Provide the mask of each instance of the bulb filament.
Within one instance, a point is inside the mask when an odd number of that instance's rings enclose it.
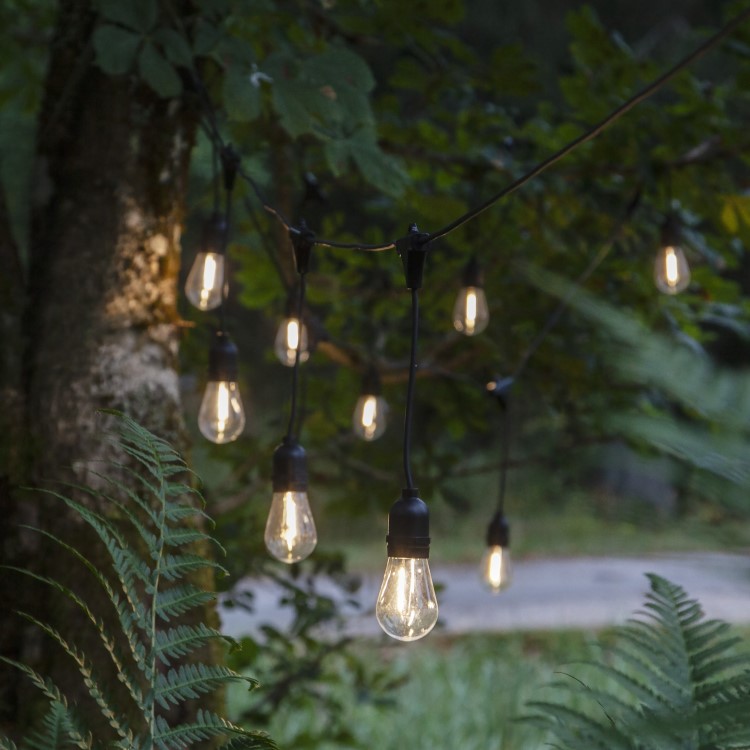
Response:
[[[289,553],[291,553],[297,540],[298,533],[297,512],[296,504],[291,492],[286,492],[283,501],[283,508],[281,536],[286,544]]]
[[[473,333],[475,326],[477,315],[477,301],[476,294],[473,289],[472,289],[467,292],[466,301],[465,326],[468,333]]]
[[[665,259],[665,268],[666,280],[669,286],[673,287],[677,285],[679,281],[679,272],[677,255],[672,247],[668,247],[666,250]]]
[[[297,320],[293,319],[288,320],[287,335],[287,348],[293,352],[297,350],[299,343],[299,328]]]

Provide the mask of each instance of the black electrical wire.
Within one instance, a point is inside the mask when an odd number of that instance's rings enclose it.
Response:
[[[303,324],[302,320],[306,288],[306,275],[303,273],[299,273],[299,293],[297,303],[297,313],[298,335],[292,377],[292,385],[291,400],[289,420],[286,437],[291,440],[294,436],[294,430],[296,422],[297,412],[297,397],[299,373],[302,338],[302,328]]]
[[[504,512],[507,474],[509,461],[510,447],[510,421],[509,406],[506,398],[502,406],[501,443],[501,458],[497,512],[502,515]]]
[[[412,309],[411,324],[412,322],[410,361],[406,403],[403,445],[403,463],[406,485],[406,489],[416,489],[414,483],[410,464],[411,438],[413,415],[414,391],[417,365],[416,360],[419,320],[419,306],[418,289],[412,288]]]
[[[442,228],[429,235],[429,242],[441,238],[475,218],[503,198],[514,192],[581,145],[591,140],[631,109],[652,95],[673,78],[703,56],[733,31],[750,16],[750,7],[737,16],[724,27],[691,53],[654,81],[625,102],[594,126],[543,161],[530,171],[476,208],[471,210]]]

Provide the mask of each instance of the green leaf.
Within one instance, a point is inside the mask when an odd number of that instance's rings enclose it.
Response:
[[[96,64],[106,73],[112,75],[121,75],[130,71],[133,65],[138,48],[141,42],[141,37],[129,31],[110,25],[102,25],[96,29],[93,35],[93,42],[96,58]]]
[[[158,94],[164,98],[176,97],[180,94],[182,87],[181,81],[173,65],[165,59],[163,55],[158,51],[153,43],[146,43],[141,52],[138,59],[138,65],[140,74],[146,83]]]
[[[230,120],[241,122],[246,122],[256,119],[261,113],[261,102],[260,89],[251,82],[249,75],[243,73],[236,68],[231,68],[224,79],[222,91],[224,107]]]
[[[378,146],[373,134],[361,132],[350,140],[349,145],[353,159],[367,181],[383,192],[394,197],[400,197],[403,193],[408,180],[407,174],[395,158],[384,153]]]
[[[158,30],[154,35],[154,39],[160,44],[168,60],[176,65],[192,68],[193,64],[193,53],[189,44],[182,35],[172,29],[164,28]]]
[[[102,16],[108,20],[118,23],[135,30],[145,33],[153,29],[158,17],[158,5],[157,0],[100,0],[100,8]]]

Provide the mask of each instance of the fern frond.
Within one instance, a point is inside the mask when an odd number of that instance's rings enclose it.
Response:
[[[15,660],[0,656],[0,661],[16,668],[27,676],[37,689],[42,692],[49,701],[60,705],[65,717],[65,728],[73,745],[81,750],[92,750],[93,744],[93,738],[81,728],[79,721],[69,708],[65,696],[52,681],[43,677],[31,667]]]
[[[221,639],[231,644],[235,641],[216,630],[207,626],[203,623],[194,626],[182,625],[166,630],[158,630],[156,636],[156,652],[159,659],[163,664],[170,666],[173,659],[185,656],[197,650],[210,640]]]
[[[233,735],[254,742],[253,750],[277,750],[277,745],[263,732],[250,732],[234,724],[211,712],[199,710],[193,723],[180,725],[170,728],[166,721],[160,716],[157,720],[157,732],[154,737],[154,743],[159,750],[185,750],[190,747],[191,743],[227,735]]]
[[[34,624],[51,637],[76,664],[89,694],[99,707],[103,715],[121,739],[127,739],[130,735],[127,728],[111,705],[103,690],[96,679],[92,668],[85,656],[73,645],[67,642],[60,632],[50,625],[39,620],[32,615],[24,612],[17,613]]]
[[[66,708],[62,703],[52,701],[48,711],[42,721],[42,729],[33,733],[24,739],[24,744],[31,750],[57,750],[65,745],[69,745],[70,737],[67,730]]]
[[[154,693],[155,700],[164,708],[170,708],[170,703],[177,705],[182,702],[191,699],[196,699],[222,685],[231,682],[245,682],[254,688],[258,683],[253,679],[242,675],[224,666],[199,664],[185,664],[176,669],[171,669],[165,674],[158,674],[155,682]]]
[[[0,736],[0,750],[18,750],[17,746],[9,739],[5,737]]]
[[[199,589],[191,584],[181,584],[160,593],[155,608],[157,616],[164,621],[169,621],[170,617],[181,615],[195,608],[214,600],[215,594]]]

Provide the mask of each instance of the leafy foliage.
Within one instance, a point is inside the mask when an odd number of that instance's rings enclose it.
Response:
[[[106,747],[181,750],[196,741],[217,738],[231,738],[224,747],[272,750],[276,745],[264,734],[245,730],[208,711],[199,708],[191,720],[173,726],[161,712],[203,696],[228,683],[241,682],[253,687],[256,681],[223,666],[202,664],[197,653],[208,641],[227,638],[205,624],[189,625],[172,622],[215,596],[199,588],[190,579],[191,574],[210,567],[221,569],[216,563],[188,550],[197,543],[208,545],[215,541],[201,529],[209,519],[200,508],[200,495],[184,481],[188,468],[173,448],[128,417],[112,412],[118,427],[118,444],[133,465],[112,464],[108,473],[96,474],[103,484],[103,489],[75,488],[97,499],[109,502],[119,513],[118,521],[65,494],[50,489],[48,493],[63,502],[91,528],[110,555],[114,582],[91,562],[82,550],[44,530],[35,530],[66,550],[98,580],[106,599],[116,613],[117,632],[71,589],[54,579],[24,570],[16,570],[42,582],[66,597],[86,615],[110,658],[109,668],[125,686],[139,718],[135,727],[129,720],[132,707],[118,705],[103,686],[103,672],[72,639],[57,628],[26,613],[19,613],[49,636],[74,661],[89,694],[118,737],[112,745],[90,735],[85,721],[52,682],[26,665],[6,659],[2,660],[23,671],[49,701],[49,711],[39,729],[25,740],[24,750],[54,750],[67,746],[93,749]],[[178,663],[187,656],[190,663]]]
[[[534,701],[528,704],[533,712],[524,719],[551,732],[559,742],[556,747],[577,750],[724,750],[750,748],[750,657],[735,650],[741,639],[728,633],[731,626],[723,622],[705,619],[698,602],[690,599],[682,588],[654,574],[649,574],[651,589],[640,617],[618,630],[618,645],[612,648],[614,663],[590,662],[589,666],[606,680],[603,687],[596,687],[576,678],[556,681],[549,686],[570,700]]]

